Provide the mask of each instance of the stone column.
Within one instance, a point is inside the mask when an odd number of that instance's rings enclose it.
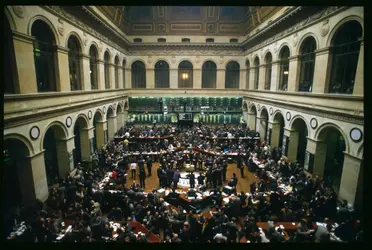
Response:
[[[97,63],[98,64],[97,67],[98,70],[97,75],[98,90],[104,90],[105,88],[105,82],[104,65],[104,61],[100,60],[98,60]]]
[[[176,68],[171,68],[170,71],[170,88],[173,89],[177,89],[178,87],[178,69]]]
[[[260,133],[260,137],[261,141],[266,141],[266,134],[267,132],[266,127],[267,121],[266,119],[261,117],[257,117],[257,123],[256,128],[258,128],[258,132]]]
[[[73,151],[75,147],[74,142],[74,136],[71,137],[67,139],[56,139],[57,157],[59,173],[59,176],[63,178],[66,177],[66,174],[70,173],[74,168]]]
[[[245,68],[241,69],[240,70],[240,75],[239,82],[240,80],[239,85],[239,89],[244,89],[242,90],[246,89],[246,77],[247,69]]]
[[[309,138],[307,138],[307,146],[306,151],[309,153],[314,155],[314,162],[307,164],[311,164],[313,166],[304,166],[306,167],[308,172],[312,173],[314,175],[323,176],[324,174],[325,164],[327,152],[327,143],[324,141],[319,141]]]
[[[87,55],[83,54],[82,57],[82,67],[81,78],[82,90],[86,91],[90,91],[91,89],[91,82],[90,63],[90,57]]]
[[[271,82],[271,85],[270,90],[272,91],[276,91],[278,90],[280,77],[279,75],[280,73],[280,61],[276,61],[272,62]]]
[[[200,68],[194,68],[193,71],[193,76],[194,80],[193,89],[201,89],[202,87],[202,73]]]
[[[89,127],[91,128],[82,128],[80,132],[80,142],[82,159],[90,160],[90,157],[93,152],[91,150],[92,146],[90,145],[91,143],[91,139],[94,138],[94,127]]]
[[[47,200],[49,192],[48,189],[47,179],[45,166],[44,155],[44,150],[40,152],[28,157],[27,158],[29,169],[26,164],[24,170],[22,169],[23,174],[20,175],[20,182],[22,182],[21,188],[22,198],[25,199],[25,203],[36,204],[34,199],[38,199],[43,202]],[[30,195],[29,197],[25,197],[26,194]],[[27,179],[26,184],[23,180]],[[32,180],[29,179],[32,178]]]
[[[95,128],[96,130],[96,140],[97,148],[100,149],[105,143],[105,130],[107,130],[107,121],[97,121],[97,124]]]
[[[122,84],[124,84],[123,81],[123,68],[119,66],[118,67],[118,88],[121,89],[122,89],[124,85]]]
[[[297,156],[299,137],[299,132],[298,132],[294,130],[285,129],[284,134],[285,136],[289,137],[289,144],[287,145],[288,149],[287,157],[288,161],[293,162],[294,162],[297,160]],[[284,151],[283,154],[285,153]],[[283,139],[285,139],[284,137]]]
[[[109,76],[110,85],[110,89],[115,89],[115,64],[109,63],[109,70],[110,78]]]
[[[331,65],[329,64],[330,56],[330,49],[328,48],[324,48],[315,51],[316,54],[314,72],[314,78],[312,88],[312,92],[315,93],[325,93],[328,88],[327,85],[328,80],[329,82],[329,77],[331,73]]]
[[[265,82],[266,64],[261,64],[259,67],[259,84],[258,89],[260,90],[264,90],[265,88]]]
[[[250,81],[249,85],[249,89],[254,89],[254,84],[255,80],[254,82],[255,76],[255,67],[251,67],[250,70],[250,77],[249,81]]]
[[[121,126],[122,128],[124,124],[124,111],[120,112],[117,112],[117,131],[120,130]]]
[[[155,88],[155,75],[154,68],[146,68],[146,88],[153,89]]]
[[[357,69],[355,79],[354,87],[353,91],[353,95],[364,96],[364,39],[362,38],[361,42],[359,55],[358,60]]]
[[[225,89],[225,80],[226,70],[224,69],[217,69],[217,83],[216,85],[217,89]]]
[[[298,90],[299,82],[300,65],[299,56],[291,56],[293,57],[289,57],[289,66],[288,85],[288,91],[294,92]]]
[[[344,161],[342,174],[340,187],[339,194],[339,198],[347,200],[349,204],[354,204],[358,187],[361,183],[363,177],[361,173],[361,167],[362,159],[352,155],[345,152],[344,153]]]
[[[271,148],[277,147],[277,148],[279,147],[280,131],[281,127],[279,122],[269,122],[268,127],[269,129],[270,127],[272,131],[271,133],[271,137],[270,144]]]
[[[126,75],[127,73],[125,67],[121,67],[121,71],[122,79],[121,77],[120,82],[122,82],[121,86],[122,88],[126,88]]]
[[[125,79],[126,77],[125,82],[125,88],[127,89],[132,88],[131,77],[131,70],[129,69],[125,69],[126,73],[125,71]]]
[[[107,117],[108,134],[108,136],[107,140],[108,140],[112,139],[117,131],[117,116],[113,116],[111,117]]]
[[[23,94],[38,93],[37,86],[34,56],[34,49],[33,44],[34,38],[15,31],[13,31],[13,39],[15,60],[16,68],[17,72],[7,72],[14,74],[16,79],[14,82],[15,86],[14,87],[15,93],[19,94]]]
[[[56,73],[56,90],[60,92],[71,91],[70,80],[69,64],[68,59],[68,51],[70,50],[60,46],[57,46],[56,52],[57,56]]]
[[[251,130],[255,130],[256,132],[256,115],[253,113],[249,113],[249,112],[247,113],[248,119],[248,126]]]

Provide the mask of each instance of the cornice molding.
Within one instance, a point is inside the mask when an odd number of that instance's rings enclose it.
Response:
[[[34,40],[35,42],[35,38],[32,36],[27,35],[13,30],[12,32],[13,36],[13,39],[23,42],[31,44],[32,44]]]
[[[133,47],[128,51],[130,55],[136,55],[134,56],[141,55],[147,56],[156,55],[170,55],[179,56],[184,55],[186,56],[191,54],[196,56],[211,55],[224,55],[239,56],[243,56],[243,52],[241,48],[234,46],[234,47],[222,45],[196,45],[192,46],[188,45],[173,45],[169,46],[165,45],[161,46],[153,46],[149,45],[147,46],[137,46]]]
[[[306,19],[301,22],[294,25],[281,32],[250,48],[246,51],[245,55],[247,55],[271,44],[275,42],[293,34],[323,20],[340,12],[351,7],[343,6],[331,6],[310,16]],[[246,47],[248,43],[272,28],[279,22],[285,20],[280,18],[269,26],[265,29],[251,37],[250,37],[241,44]],[[304,7],[296,7],[298,8],[302,8],[291,14],[292,15]],[[285,17],[288,18],[289,16]]]

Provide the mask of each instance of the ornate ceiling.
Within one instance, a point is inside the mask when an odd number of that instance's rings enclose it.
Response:
[[[128,35],[217,35],[240,36],[245,34],[280,10],[280,6],[263,6],[259,7],[237,6],[97,6],[102,13],[112,21]]]

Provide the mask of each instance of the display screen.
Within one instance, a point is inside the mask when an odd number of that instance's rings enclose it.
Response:
[[[179,113],[179,120],[193,120],[193,114],[191,113]]]

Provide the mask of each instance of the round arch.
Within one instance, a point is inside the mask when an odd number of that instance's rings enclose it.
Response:
[[[305,123],[307,131],[310,132],[310,130],[311,132],[310,127],[306,119],[301,115],[295,115],[291,120],[289,123],[288,127],[291,129],[292,129],[293,125],[294,122],[298,119],[304,120],[302,121]]]
[[[264,53],[263,59],[264,57],[264,63],[266,63],[266,60],[269,53],[270,53],[271,57],[272,57],[272,61],[274,61],[274,55],[271,51],[270,49],[267,49]]]
[[[111,53],[110,53],[109,49],[106,49],[103,53],[103,60],[105,60],[105,55],[108,55],[108,63],[112,63],[113,58]]]
[[[273,113],[272,117],[273,115],[273,122],[277,122],[278,120],[279,114],[283,119],[285,125],[286,123],[286,119],[284,119],[284,116],[282,112],[283,111],[277,110]]]
[[[148,65],[147,65],[146,61],[140,58],[136,58],[132,60],[130,64],[130,67],[129,68],[131,69],[133,64],[138,61],[142,62],[143,63],[144,63],[146,69]]]
[[[109,117],[114,117],[115,115],[115,111],[112,105],[109,105],[107,109],[106,116],[106,121]],[[109,115],[110,113],[110,116]]]
[[[257,115],[257,108],[255,104],[253,102],[249,107],[248,109],[249,113],[255,112]]]
[[[128,101],[125,101],[124,104],[124,111],[128,111],[129,110],[129,106]]]
[[[88,47],[88,55],[89,53],[89,52],[92,46],[94,46],[97,52],[97,57],[99,58],[96,58],[101,60],[99,51],[99,47],[97,43],[95,41],[91,41],[89,45],[88,43],[87,49]]]
[[[101,109],[96,109],[94,113],[93,118],[94,119],[97,114],[98,114],[98,115],[100,119],[97,121],[104,121],[104,117],[105,117]]]
[[[242,110],[243,108],[243,112],[248,112],[248,105],[246,101],[244,101],[243,103]]]
[[[278,52],[277,59],[280,60],[280,54],[283,48],[287,47],[289,51],[290,56],[294,55],[293,54],[293,48],[287,43],[289,42],[283,42],[278,49]]]
[[[167,63],[170,69],[171,62],[167,59],[165,58],[159,58],[155,61],[154,62],[153,66],[154,64],[154,68],[155,66],[158,62],[163,61]]]
[[[4,10],[4,14],[7,19],[10,26],[11,30],[15,31],[17,30],[15,21],[14,20],[13,16],[9,10],[8,8],[10,7],[5,7]]]
[[[84,114],[81,113],[80,115],[79,113],[75,120],[72,126],[70,127],[74,128],[76,124],[76,122],[80,119],[78,118],[82,118],[85,122],[86,126],[86,128],[88,128],[90,123],[89,124],[89,120],[88,117]]]
[[[304,34],[300,40],[299,39],[298,45],[296,51],[296,55],[300,55],[302,47],[303,42],[309,37],[313,37],[316,43],[316,49],[314,50],[318,50],[319,48],[319,40],[317,35],[312,32],[307,32],[309,33]]]
[[[59,36],[54,25],[44,16],[40,15],[37,15],[33,17],[29,20],[27,31],[29,36],[32,36],[32,31],[31,33],[33,23],[38,20],[40,20],[46,23],[50,28],[54,36],[54,37],[56,44],[60,46],[61,45]]]
[[[179,69],[181,63],[185,62],[185,61],[189,62],[192,66],[193,69],[194,67],[194,66],[191,60],[187,59],[182,59],[178,62],[177,67]]]
[[[317,140],[321,141],[325,139],[325,136],[323,132],[328,128],[333,128],[339,131],[340,133],[343,137],[345,141],[346,150],[345,148],[346,153],[350,153],[349,149],[350,149],[349,139],[348,136],[337,124],[328,122],[329,123],[325,123],[320,126],[319,126],[314,135],[314,138]]]
[[[67,139],[69,134],[68,131],[63,123],[59,121],[52,121],[47,125],[43,131],[44,131],[40,140],[40,149],[43,149],[43,146],[45,135],[50,128],[55,126],[55,128],[59,128],[55,131],[57,136],[63,138],[63,139]]]
[[[8,134],[5,134],[4,137],[4,141],[10,139],[18,140],[22,142],[27,148],[30,155],[31,156],[35,154],[35,151],[33,146],[30,140],[26,137],[20,134],[12,133]],[[40,152],[42,149],[41,147]]]
[[[124,112],[123,102],[122,104],[122,102],[118,102],[117,105],[117,113],[121,113]]]
[[[202,68],[204,64],[209,61],[214,62],[216,64],[216,68],[218,68],[218,64],[216,60],[211,58],[207,58],[209,59],[206,59],[201,62],[201,64]]]
[[[79,45],[82,51],[80,52],[83,53],[83,42],[80,36],[77,32],[73,31],[71,31],[66,37],[65,44],[65,48],[68,48],[68,42],[71,36],[72,36],[76,37],[77,41],[78,39]]]
[[[260,58],[259,54],[256,53],[253,57],[253,66],[256,66],[254,64],[256,60],[257,58],[259,63],[261,62],[261,56]]]
[[[227,65],[232,62],[236,63],[240,66],[238,67],[241,68],[241,66],[239,62],[237,61],[239,60],[231,59],[227,61],[226,60],[224,67],[226,70]]]
[[[332,41],[340,27],[344,24],[350,21],[356,21],[361,25],[362,29],[362,35],[364,38],[364,21],[361,17],[354,15],[350,16],[348,16],[339,21],[332,29],[327,39],[326,46],[328,47],[332,46]]]
[[[267,119],[269,119],[269,113],[266,107],[267,106],[262,106],[260,110],[260,116],[262,119],[262,114],[266,114]]]

